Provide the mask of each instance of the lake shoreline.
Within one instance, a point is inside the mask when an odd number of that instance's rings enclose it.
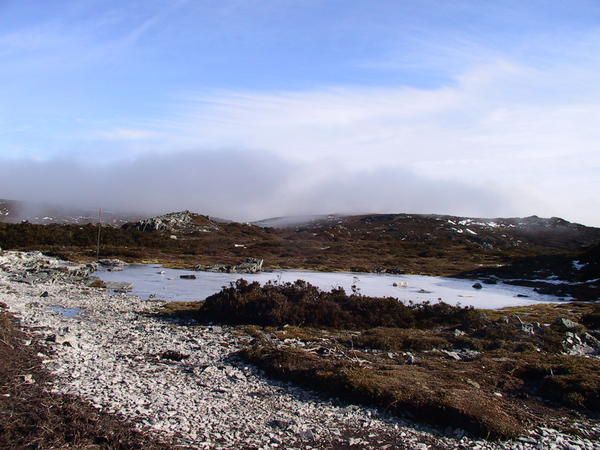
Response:
[[[376,297],[393,297],[404,302],[443,302],[454,305],[458,304],[488,309],[544,303],[553,303],[566,300],[555,296],[538,294],[532,287],[510,285],[495,280],[493,285],[487,280],[404,274],[378,274],[359,272],[324,272],[305,270],[264,271],[259,273],[224,273],[173,269],[155,264],[123,264],[113,271],[101,269],[95,273],[103,282],[114,283],[125,283],[132,286],[131,293],[146,299],[150,298],[171,301],[190,301],[203,300],[239,279],[253,281],[278,283],[291,282],[302,279],[326,291],[342,286],[347,293],[355,290],[359,294]]]
[[[35,253],[4,252],[0,257],[0,288],[3,300],[25,329],[35,332],[53,348],[45,357],[45,364],[55,377],[54,388],[57,392],[76,395],[102,411],[117,413],[158,435],[176,438],[180,444],[194,448],[228,448],[234,447],[290,448],[350,446],[404,448],[536,448],[527,441],[492,442],[459,437],[388,415],[376,409],[345,404],[283,382],[277,382],[265,377],[261,371],[236,359],[234,355],[252,339],[230,326],[189,325],[155,316],[164,303],[140,301],[138,297],[127,295],[112,295],[101,289],[89,287],[78,266],[59,267],[56,259]],[[539,435],[540,442],[551,442],[578,443],[585,447],[585,440],[551,430]],[[52,310],[51,306],[80,309],[80,313],[71,318]],[[48,279],[36,279],[38,273],[49,275]],[[185,355],[178,361],[176,355]]]

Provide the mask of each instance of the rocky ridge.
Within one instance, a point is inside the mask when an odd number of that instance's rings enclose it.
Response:
[[[220,228],[218,224],[207,216],[197,214],[187,211],[176,212],[141,220],[137,222],[125,225],[127,228],[131,228],[143,231],[160,231],[174,233],[182,233],[187,234],[197,232],[209,232],[218,231]]]

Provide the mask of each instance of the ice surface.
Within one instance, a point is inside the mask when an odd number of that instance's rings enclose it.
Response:
[[[55,306],[50,306],[49,309],[59,314],[63,315],[63,316],[72,318],[77,316],[81,312],[80,308],[70,308],[64,307],[57,305],[53,305]]]
[[[150,296],[160,299],[174,301],[201,300],[221,290],[222,287],[241,278],[251,281],[293,282],[299,279],[305,280],[325,291],[340,286],[350,293],[353,283],[357,286],[362,294],[381,297],[390,296],[405,302],[443,301],[450,304],[471,305],[480,308],[496,308],[559,301],[556,297],[537,293],[532,288],[503,284],[490,285],[484,284],[482,289],[476,290],[471,287],[476,280],[469,280],[416,275],[396,275],[338,272],[287,271],[266,272],[257,274],[229,274],[169,269],[158,265],[131,265],[118,272],[99,271],[95,274],[105,281],[116,282],[128,282],[133,284],[133,294],[147,300]],[[180,280],[182,274],[196,274],[196,280]],[[518,293],[529,297],[517,297]]]

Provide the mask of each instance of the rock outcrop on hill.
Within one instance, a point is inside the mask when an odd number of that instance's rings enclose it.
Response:
[[[162,231],[172,233],[182,233],[187,234],[199,232],[207,232],[218,231],[220,228],[218,224],[207,216],[197,214],[187,211],[176,212],[141,220],[134,223],[126,224],[124,228],[133,228],[142,231]]]

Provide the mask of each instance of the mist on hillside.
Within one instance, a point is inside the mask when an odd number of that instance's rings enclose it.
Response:
[[[514,213],[509,199],[491,190],[480,190],[458,182],[431,180],[399,167],[354,172],[325,170],[317,164],[289,162],[267,153],[248,153],[240,151],[220,151],[146,155],[134,160],[114,162],[100,166],[62,159],[44,161],[4,161],[0,168],[0,198],[94,210],[100,208],[127,213],[150,215],[187,209],[204,214],[236,220],[250,221],[279,216],[323,214],[335,213],[343,214],[380,212],[445,213],[474,216],[498,216]]]

